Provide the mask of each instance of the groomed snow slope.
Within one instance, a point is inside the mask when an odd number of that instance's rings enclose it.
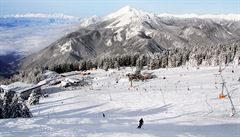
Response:
[[[89,87],[85,87],[75,90],[62,91],[55,87],[48,87],[48,92],[52,91],[47,98],[41,98],[39,105],[31,107],[34,117],[29,119],[10,119],[0,120],[0,136],[16,136],[21,137],[32,136],[36,137],[43,136],[87,137],[182,137],[239,137],[240,133],[240,91],[238,79],[240,75],[240,66],[233,68],[229,67],[224,71],[223,75],[231,92],[233,101],[237,111],[237,115],[230,117],[231,109],[229,99],[219,100],[218,96],[221,90],[220,77],[215,76],[218,72],[218,67],[200,67],[200,69],[192,68],[179,68],[161,69],[150,71],[158,77],[144,82],[133,82],[133,88],[129,88],[129,83],[125,73],[133,71],[130,67],[119,71],[113,70],[106,72],[102,70],[91,71],[91,76],[94,77],[93,82],[93,91]],[[143,129],[137,129],[138,121],[141,117],[144,119]],[[106,117],[102,118],[102,113],[105,113]],[[116,78],[121,79],[116,84]]]

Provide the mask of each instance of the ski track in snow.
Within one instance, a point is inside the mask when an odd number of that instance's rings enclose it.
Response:
[[[47,87],[49,92],[54,89],[54,92],[50,93],[48,98],[41,98],[39,105],[29,107],[33,113],[34,117],[29,119],[24,119],[20,118],[14,119],[0,119],[0,136],[5,137],[11,136],[25,137],[29,136],[36,137],[43,136],[58,137],[206,137],[239,137],[240,133],[240,87],[240,82],[237,81],[240,75],[240,66],[234,68],[234,73],[232,73],[232,67],[228,67],[223,74],[230,91],[237,88],[233,93],[232,98],[238,113],[233,117],[229,116],[231,109],[229,99],[219,100],[218,96],[221,90],[220,77],[215,76],[218,72],[218,67],[200,67],[200,69],[192,68],[173,68],[153,70],[147,70],[157,76],[157,78],[145,81],[133,82],[134,87],[129,88],[130,84],[126,75],[127,72],[132,72],[133,68],[126,68],[119,71],[115,70],[110,70],[106,72],[101,70],[90,71],[93,78],[93,91],[87,86],[79,89],[62,91],[55,87]],[[137,129],[139,118],[144,118],[143,129]],[[101,117],[103,112],[106,116],[105,118]],[[120,79],[118,83],[115,82],[116,78]]]

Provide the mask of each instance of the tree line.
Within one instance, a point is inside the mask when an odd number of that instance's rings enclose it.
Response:
[[[34,68],[30,70],[25,70],[21,72],[17,75],[13,76],[12,79],[30,82],[31,83],[36,83],[41,80],[40,74],[41,74],[46,70],[51,70],[60,73],[68,72],[73,71],[82,71],[89,70],[94,68],[96,69],[98,68],[106,70],[114,68],[118,68],[126,66],[129,66],[141,68],[144,66],[146,66],[150,69],[166,68],[184,66],[195,67],[203,65],[204,66],[214,66],[231,63],[231,62],[235,61],[236,64],[240,64],[240,45],[236,44],[231,45],[219,45],[203,47],[204,46],[196,46],[192,48],[174,48],[166,50],[161,53],[155,53],[150,55],[137,53],[131,54],[119,54],[108,56],[104,56],[99,58],[80,61],[81,62],[69,63],[67,62],[63,64],[52,64],[48,66],[44,66]]]

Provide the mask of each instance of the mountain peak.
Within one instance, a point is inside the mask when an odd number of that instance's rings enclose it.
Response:
[[[118,12],[122,12],[123,13],[128,12],[137,11],[137,10],[133,8],[128,5],[126,6],[125,6],[118,10]]]
[[[128,16],[140,16],[148,13],[145,12],[140,10],[138,10],[129,6],[124,6],[124,7],[109,15],[111,18],[115,18],[121,16],[127,15]]]
[[[109,26],[107,26],[111,28],[112,27],[119,27],[135,22],[140,22],[148,20],[154,15],[140,10],[135,9],[129,6],[126,6],[122,8],[115,12],[110,14],[103,19],[106,20],[116,20]]]

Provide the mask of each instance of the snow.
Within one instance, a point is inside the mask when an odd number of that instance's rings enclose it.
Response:
[[[101,21],[101,17],[96,16],[92,16],[92,17],[82,19],[80,23],[80,26],[85,27],[89,26],[89,25],[97,23],[99,21]]]
[[[49,97],[40,99],[40,104],[30,107],[31,112],[33,112],[34,117],[29,119],[0,119],[0,136],[58,136],[77,137],[81,136],[86,137],[121,137],[125,136],[132,137],[171,137],[175,136],[180,137],[191,137],[189,136],[200,137],[209,136],[224,137],[228,136],[235,137],[239,137],[240,119],[239,115],[240,105],[240,83],[237,81],[240,75],[240,66],[229,66],[224,70],[223,75],[230,91],[232,95],[232,99],[238,114],[230,118],[231,109],[229,100],[227,98],[222,100],[218,99],[218,96],[221,91],[220,77],[217,75],[218,71],[218,67],[200,67],[200,69],[192,68],[173,68],[153,70],[145,70],[145,72],[152,73],[158,77],[144,82],[140,81],[132,83],[134,87],[130,88],[126,72],[134,72],[133,68],[128,67],[119,71],[115,70],[103,71],[105,70],[92,70],[90,76],[94,78],[91,87],[87,86],[71,90],[68,89],[64,90],[55,86],[46,87],[45,91],[49,91]],[[143,129],[137,129],[139,118],[144,118]],[[103,112],[106,116],[105,118],[101,117]],[[120,80],[116,84],[116,79]],[[234,68],[234,73],[231,72]]]
[[[114,37],[114,41],[121,41],[119,42],[123,41],[123,39],[120,33],[117,33]]]
[[[42,74],[42,77],[45,79],[52,78],[56,78],[60,76],[59,74],[53,71],[47,70]]]
[[[61,73],[61,76],[67,77],[75,75],[78,75],[82,73],[77,71],[76,71],[73,71],[69,72]]]
[[[66,78],[65,81],[67,81],[71,83],[77,83],[81,81],[82,81],[82,79],[72,78]]]
[[[174,47],[180,48],[181,47],[185,44],[177,41],[174,41],[173,43]]]
[[[236,65],[240,63],[240,54],[237,54],[234,59],[233,62],[234,65]]]
[[[119,42],[123,41],[123,37],[121,35],[121,31],[123,31],[123,28],[118,29],[115,33],[114,37],[114,41],[121,41]]]
[[[111,20],[115,19],[113,23],[112,23],[108,26],[105,28],[110,28],[121,27],[130,24],[134,22],[143,21],[150,21],[148,20],[154,21],[155,19],[154,20],[155,15],[150,13],[149,13],[139,10],[132,8],[129,6],[125,6],[117,11],[108,15],[103,18],[103,21]]]
[[[62,78],[61,77],[60,74],[57,73],[53,71],[47,70],[41,75],[41,78],[44,80],[42,80],[36,84],[39,85],[45,85],[49,83],[52,84],[50,83],[54,83],[58,81],[58,79]]]
[[[71,41],[72,40],[68,41],[64,44],[63,45],[59,45],[60,49],[60,51],[63,55],[64,54],[68,52],[71,52],[72,50]]]
[[[193,27],[188,27],[190,28],[185,29],[184,33],[183,31],[185,37],[189,37],[191,35],[195,34],[199,36],[200,37],[207,37],[206,34],[205,34],[197,29]]]
[[[134,23],[141,23],[144,21],[153,23],[158,24],[156,20],[159,18],[157,17],[166,18],[175,18],[186,19],[190,18],[197,19],[210,19],[216,21],[218,21],[220,24],[222,20],[233,21],[240,21],[240,14],[215,14],[217,15],[211,14],[205,14],[201,15],[195,14],[174,14],[162,13],[158,15],[156,15],[152,13],[144,12],[145,11],[135,9],[129,6],[125,6],[117,11],[110,14],[102,18],[99,18],[95,19],[96,17],[93,18],[93,21],[92,20],[91,22],[92,18],[87,19],[86,21],[87,23],[89,19],[90,24],[91,24],[97,20],[96,22],[112,21],[113,19],[113,22],[105,28],[115,28],[120,27]]]
[[[112,46],[112,40],[110,39],[108,40],[107,40],[106,44],[108,47]]]
[[[126,40],[130,39],[131,38],[140,34],[139,32],[143,29],[141,26],[136,26],[138,27],[132,27],[128,29],[127,28],[126,35]]]
[[[113,13],[103,17],[99,17],[95,16],[87,18],[81,20],[77,17],[60,14],[48,14],[36,13],[38,14],[30,13],[24,14],[8,15],[0,18],[0,31],[3,33],[0,33],[0,54],[5,54],[13,52],[19,53],[22,55],[28,55],[36,52],[44,48],[64,35],[79,29],[79,27],[86,27],[93,24],[104,23],[104,24],[109,23],[105,28],[116,28],[118,29],[127,25],[129,25],[130,31],[129,29],[126,33],[127,40],[137,35],[139,31],[143,31],[148,30],[147,27],[143,27],[143,22],[147,22],[153,26],[155,25],[159,25],[159,17],[164,18],[181,18],[179,19],[194,18],[197,22],[197,19],[210,19],[215,21],[220,24],[224,25],[224,24],[228,25],[233,24],[223,20],[240,21],[240,14],[223,14],[215,15],[205,14],[207,15],[187,14],[178,15],[172,14],[161,14],[157,15],[139,10],[133,8],[129,6],[126,6]],[[125,36],[120,34],[122,33],[117,33],[113,40],[116,41],[123,41]],[[192,31],[197,34],[203,37],[206,36],[194,30]],[[185,32],[186,35],[191,32],[191,29]],[[233,35],[227,29],[226,32],[229,35]],[[79,53],[76,52],[75,55],[79,56]],[[205,27],[200,25],[200,29]],[[107,45],[111,45],[109,41]],[[57,56],[54,53],[53,56]]]
[[[219,21],[220,20],[238,21],[240,21],[240,14],[214,14],[216,15],[212,14],[206,14],[200,15],[192,13],[193,14],[173,14],[163,13],[158,15],[159,17],[172,18],[181,18],[185,19],[190,18],[208,19],[211,19]]]
[[[20,90],[28,88],[34,86],[31,84],[29,84],[21,82],[15,82],[13,83],[12,83],[8,85],[1,85],[0,87],[7,91],[13,90],[14,91],[20,91]]]

